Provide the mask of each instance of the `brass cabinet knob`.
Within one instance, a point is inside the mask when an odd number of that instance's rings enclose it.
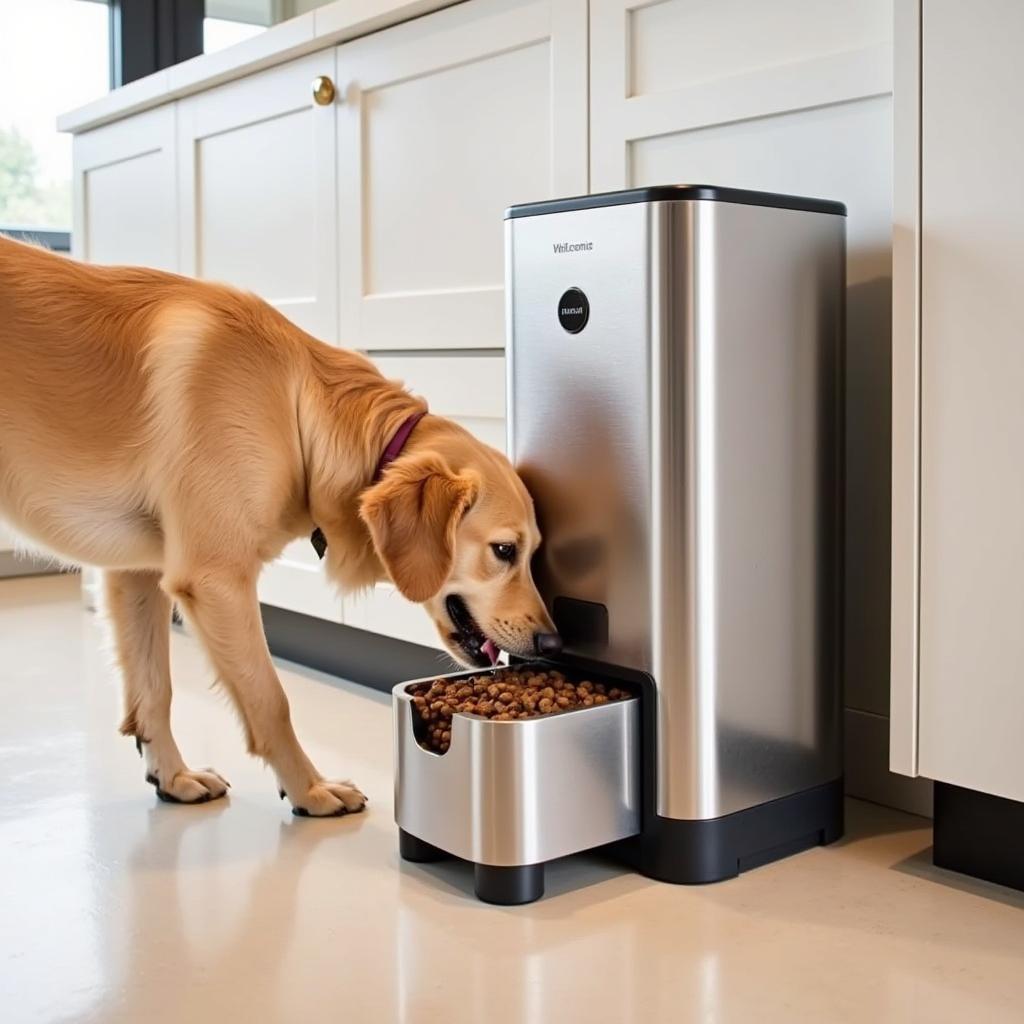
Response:
[[[312,83],[312,95],[314,100],[317,105],[326,106],[332,104],[335,98],[336,92],[334,84],[330,78],[326,76],[317,76]]]

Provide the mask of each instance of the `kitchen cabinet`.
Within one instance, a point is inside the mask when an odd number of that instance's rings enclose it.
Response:
[[[504,347],[503,211],[513,203],[587,191],[586,4],[583,0],[474,0],[342,46],[337,50],[341,332],[344,343],[364,350],[499,349]]]
[[[1024,205],[1019,184],[1024,162],[1024,139],[1016,128],[1024,95],[1019,56],[1024,40],[1024,8],[1010,0],[986,0],[968,7],[951,0],[899,0],[896,67],[905,85],[897,112],[896,196],[893,361],[893,463],[892,768],[1012,801],[1024,801],[1024,630],[1024,475],[1020,472],[1024,439],[1024,349],[1020,346],[1024,313]]]
[[[73,213],[72,252],[77,258],[98,263],[141,265],[169,271],[179,270],[178,247],[179,225],[175,137],[176,111],[174,105],[157,108],[75,137],[73,148]]]
[[[337,225],[334,163],[335,125],[332,103],[320,104],[313,97],[311,84],[316,77],[334,78],[334,55],[330,52],[314,54],[193,96],[178,103],[179,220],[181,225],[181,270],[188,275],[230,283],[258,294],[311,334],[330,342],[337,341]]]

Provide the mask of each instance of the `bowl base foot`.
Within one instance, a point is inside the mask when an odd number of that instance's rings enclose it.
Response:
[[[544,894],[544,863],[531,865],[519,866],[494,866],[479,864],[474,865],[475,889],[477,898],[484,902],[500,905],[519,905],[533,902]]]
[[[446,859],[450,856],[442,850],[422,840],[399,828],[399,853],[403,860],[416,863],[428,863]]]

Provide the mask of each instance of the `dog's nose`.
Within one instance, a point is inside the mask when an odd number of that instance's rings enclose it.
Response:
[[[534,643],[537,654],[549,657],[555,656],[561,653],[563,648],[562,638],[556,633],[536,633],[534,636]]]

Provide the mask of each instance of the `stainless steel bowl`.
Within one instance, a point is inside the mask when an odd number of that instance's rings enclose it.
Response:
[[[411,688],[426,679],[398,684],[393,690],[396,737],[395,809],[397,825],[406,833],[439,850],[477,864],[506,867],[537,864],[637,834],[640,828],[639,701],[635,698],[529,719],[497,721],[458,712],[452,719],[450,748],[443,755],[427,750],[417,740]],[[452,674],[441,678],[455,680],[493,674],[500,668]]]

